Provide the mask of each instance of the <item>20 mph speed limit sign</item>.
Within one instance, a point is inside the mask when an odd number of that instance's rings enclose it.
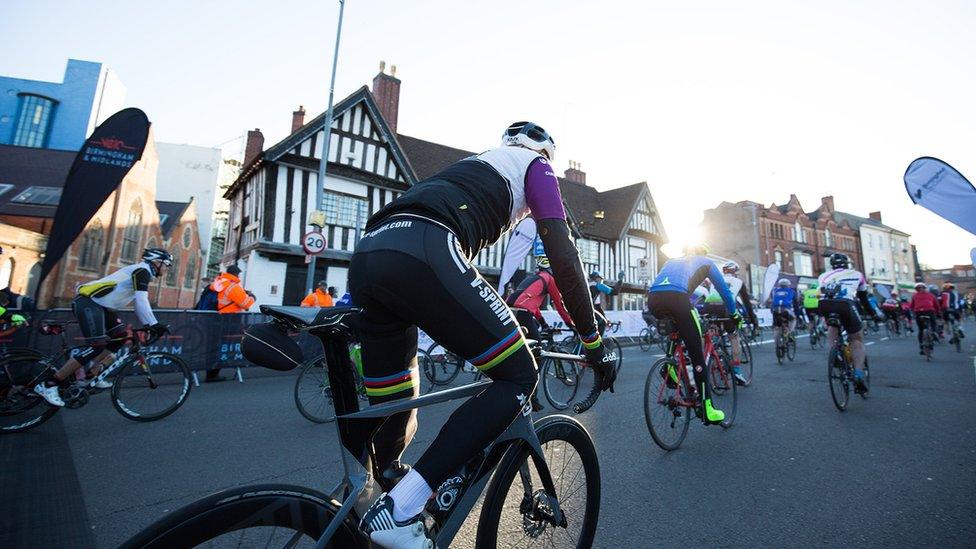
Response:
[[[310,255],[317,255],[324,251],[326,245],[326,241],[324,236],[321,232],[311,231],[304,234],[303,239],[303,247],[305,252]]]

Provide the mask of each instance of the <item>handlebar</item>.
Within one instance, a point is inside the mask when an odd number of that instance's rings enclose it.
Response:
[[[528,339],[527,342],[530,350],[537,359],[551,358],[558,360],[565,360],[580,363],[587,363],[586,355],[581,355],[545,350],[538,341]],[[576,403],[573,408],[577,414],[583,413],[592,407],[596,403],[602,392],[603,376],[599,369],[593,367],[594,379],[594,384],[589,393],[584,399]]]

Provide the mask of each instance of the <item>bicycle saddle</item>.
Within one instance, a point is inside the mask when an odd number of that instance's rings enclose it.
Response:
[[[260,309],[262,313],[287,323],[298,329],[310,329],[334,327],[338,328],[342,327],[347,328],[351,327],[361,310],[359,308],[350,306],[321,308],[292,306],[276,306],[262,305]]]

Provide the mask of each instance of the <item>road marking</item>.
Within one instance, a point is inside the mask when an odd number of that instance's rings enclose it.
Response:
[[[886,337],[881,338],[881,341],[884,341],[889,340],[889,337],[886,336]]]
[[[865,345],[867,346],[875,344],[877,342],[871,341],[870,342],[866,342]]]

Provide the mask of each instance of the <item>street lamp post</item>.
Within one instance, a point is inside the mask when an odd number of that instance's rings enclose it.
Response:
[[[334,89],[344,9],[345,0],[339,0],[340,8],[336,37],[332,70],[330,83],[328,103],[323,131],[323,148],[319,166],[316,189],[316,202],[318,210],[324,210],[324,187],[330,146],[331,128],[333,112]],[[310,293],[313,287],[317,255],[312,255],[308,265],[306,281],[306,293]]]

